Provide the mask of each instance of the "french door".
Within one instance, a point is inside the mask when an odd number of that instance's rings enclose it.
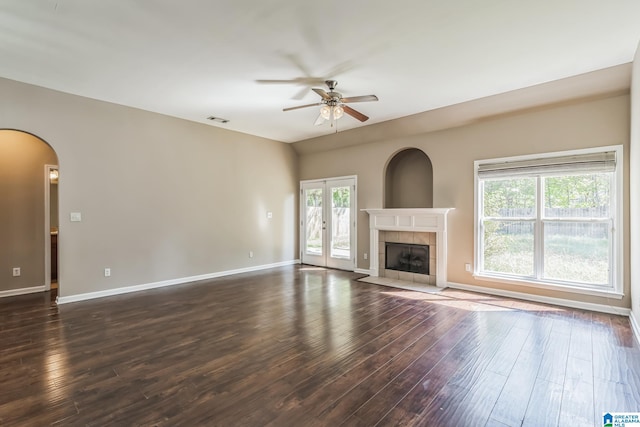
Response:
[[[355,266],[356,194],[356,178],[351,176],[346,178],[336,178],[301,182],[301,258],[303,263],[307,264],[353,271]]]

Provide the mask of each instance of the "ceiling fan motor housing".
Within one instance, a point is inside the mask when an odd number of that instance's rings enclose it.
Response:
[[[335,91],[334,90],[337,85],[337,81],[332,80],[325,81],[330,91],[326,95],[331,99],[323,99],[323,102],[330,106],[335,106],[341,104],[342,94]]]

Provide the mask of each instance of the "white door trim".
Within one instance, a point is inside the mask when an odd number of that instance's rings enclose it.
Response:
[[[355,271],[357,264],[357,215],[358,211],[357,206],[357,175],[344,176],[300,181],[300,204],[299,208],[300,216],[300,259],[303,263],[306,244],[305,239],[306,236],[304,228],[306,211],[305,210],[304,187],[308,185],[319,184],[324,184],[323,196],[331,182],[351,180],[353,184],[352,192],[353,192],[351,211],[351,218],[352,222],[351,227],[351,251],[350,262],[348,266],[342,265],[343,269],[350,271]],[[328,253],[325,253],[325,266],[327,265]],[[323,203],[323,209],[328,208],[327,203]]]
[[[44,229],[45,237],[44,242],[45,246],[44,251],[44,287],[45,291],[49,291],[51,288],[51,224],[50,219],[51,212],[50,175],[51,170],[59,170],[58,165],[45,164],[44,169]]]

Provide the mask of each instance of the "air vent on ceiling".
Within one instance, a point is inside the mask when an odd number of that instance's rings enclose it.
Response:
[[[210,120],[215,122],[224,123],[228,123],[229,121],[228,119],[224,119],[219,117],[211,116],[207,117],[207,120]]]

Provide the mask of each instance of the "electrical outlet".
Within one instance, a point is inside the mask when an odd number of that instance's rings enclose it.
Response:
[[[268,211],[267,214],[267,219],[272,219],[273,217],[273,213],[270,211]]]
[[[249,251],[249,258],[253,258],[254,254],[253,255],[253,251]]]
[[[106,277],[110,277],[111,275],[111,269],[109,268],[105,268],[104,271],[104,276]]]
[[[13,270],[13,277],[17,277],[21,275],[21,268],[19,267],[14,267]]]
[[[466,263],[465,266],[465,270],[466,272],[470,272],[472,271],[472,267],[470,263]]]
[[[363,257],[365,261],[366,260],[368,259],[368,253],[364,253]]]

